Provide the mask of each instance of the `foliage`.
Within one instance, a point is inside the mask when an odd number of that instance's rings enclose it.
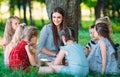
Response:
[[[97,6],[96,5],[97,0],[83,0],[83,3],[90,8]]]
[[[45,3],[45,0],[36,0],[34,1],[38,1],[42,3]]]

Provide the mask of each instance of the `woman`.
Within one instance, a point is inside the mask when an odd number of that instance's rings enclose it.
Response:
[[[66,28],[65,20],[65,16],[64,11],[62,8],[58,7],[56,7],[51,14],[51,23],[47,25],[45,25],[42,29],[40,33],[40,38],[38,46],[38,50],[40,53],[39,57],[40,59],[44,59],[48,61],[53,61],[55,59],[56,55],[57,54],[59,50],[59,46],[62,44],[61,41],[61,33],[64,28]]]
[[[62,46],[61,45],[60,50],[54,62],[49,66],[40,67],[39,70],[40,75],[42,73],[59,73],[63,75],[73,75],[75,77],[86,77],[89,72],[88,64],[84,51],[82,46],[76,43],[75,37],[75,33],[73,29],[69,28],[67,28],[63,30],[62,35],[62,40],[64,44],[64,46]],[[61,65],[63,57],[64,58],[64,56],[67,61],[67,65],[63,66],[64,65]]]

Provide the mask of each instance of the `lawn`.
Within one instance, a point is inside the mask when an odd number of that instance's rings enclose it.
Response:
[[[30,73],[26,73],[19,71],[21,70],[15,71],[11,70],[6,67],[4,67],[3,60],[3,49],[1,45],[0,48],[0,63],[1,61],[0,66],[0,77],[65,77],[67,76],[62,76],[58,74],[54,73],[56,74],[47,74],[39,75],[37,71],[38,71],[38,69],[33,67],[31,67]],[[78,34],[79,38],[79,42],[78,40],[79,44],[80,44],[84,46],[85,46],[90,39],[88,30],[79,30],[79,36]],[[115,43],[119,43],[120,45],[120,39],[119,41],[120,37],[119,39],[120,35],[120,33],[116,33],[118,32],[112,34],[112,38]],[[101,74],[90,72],[88,76],[89,77],[101,77]],[[110,75],[106,76],[106,75],[103,77],[120,77],[119,75],[113,76],[115,75]],[[3,30],[0,30],[0,38],[2,38],[3,32]]]

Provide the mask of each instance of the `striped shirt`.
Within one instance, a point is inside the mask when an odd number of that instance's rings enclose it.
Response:
[[[87,43],[86,48],[90,49],[90,48],[95,46],[97,44],[92,40],[91,40]]]

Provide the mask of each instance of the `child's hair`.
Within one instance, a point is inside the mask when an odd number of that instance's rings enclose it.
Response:
[[[19,41],[21,40],[21,36],[23,32],[26,25],[21,25],[23,24],[19,25],[15,32],[15,33],[12,38],[11,43],[10,41],[11,46],[14,45],[12,46],[16,46]]]
[[[91,25],[89,29],[93,29],[95,25],[92,25],[92,27]]]
[[[17,45],[17,43],[21,40],[21,36],[23,31],[25,27],[25,25],[21,25],[19,26],[18,26],[17,30],[16,30],[14,35],[13,35],[12,39],[8,45],[8,47],[9,45],[11,49],[12,48]],[[9,48],[9,50],[10,50],[10,49]]]
[[[112,28],[109,17],[107,16],[103,17],[102,17],[98,19],[97,19],[95,24],[100,23],[106,23],[108,27],[109,31],[109,34],[113,33],[112,32]]]
[[[6,23],[5,28],[3,39],[3,45],[5,43],[9,44],[9,42],[10,42],[15,31],[14,31],[12,27],[12,23],[13,19],[21,20],[16,16],[12,16],[10,17],[9,17]]]
[[[24,30],[23,32],[22,39],[27,39],[29,42],[30,40],[33,36],[38,36],[38,31],[37,27],[33,26],[27,26]]]
[[[112,45],[115,50],[114,46],[114,43],[111,38],[109,34],[109,28],[108,28],[106,23],[99,23],[95,25],[95,29],[98,33],[99,34],[104,37],[108,39]],[[117,52],[115,52],[115,56],[117,60]]]
[[[6,61],[8,60],[6,60],[9,55],[11,50],[20,42],[22,33],[24,29],[25,25],[19,25],[15,32],[15,33],[12,38],[12,39],[8,45],[6,46],[4,56],[4,61],[6,65]]]
[[[62,35],[65,37],[66,41],[71,40],[76,41],[75,38],[75,31],[71,28],[66,28],[62,31]]]
[[[104,37],[107,38],[109,38],[107,39],[111,42],[112,46],[114,44],[110,37],[109,32],[109,28],[108,30],[107,24],[103,23],[99,23],[95,25],[95,28],[98,33],[99,34]]]

